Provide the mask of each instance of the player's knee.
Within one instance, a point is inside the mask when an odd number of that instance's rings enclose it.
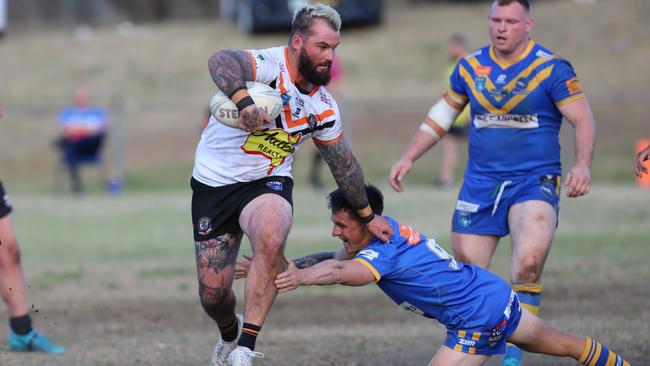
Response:
[[[9,240],[2,241],[0,248],[0,262],[3,266],[14,265],[20,265],[20,250],[16,238],[12,238]]]
[[[215,288],[204,286],[200,286],[199,293],[200,301],[202,306],[209,314],[222,312],[234,308],[236,300],[234,294],[231,289],[225,288]]]
[[[276,239],[272,238],[266,238],[255,243],[255,257],[257,257],[268,265],[273,266],[278,262],[278,258],[282,258],[283,251],[284,245],[284,241],[280,239]]]
[[[516,266],[515,272],[513,275],[514,279],[518,282],[532,282],[530,283],[538,282],[541,276],[543,267],[543,258],[536,256],[533,255],[522,258],[520,258]]]

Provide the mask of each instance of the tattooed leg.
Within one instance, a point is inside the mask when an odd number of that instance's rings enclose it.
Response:
[[[233,283],[235,263],[241,240],[241,234],[232,234],[226,233],[216,238],[205,241],[196,242],[195,247],[200,301],[206,313],[220,325],[225,326],[232,322],[236,300],[231,288]]]

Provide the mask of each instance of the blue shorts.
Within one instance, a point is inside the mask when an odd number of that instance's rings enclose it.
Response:
[[[499,180],[488,178],[465,178],[459,194],[452,220],[452,231],[459,233],[485,235],[505,236],[509,234],[508,215],[510,207],[515,204],[532,200],[539,200],[547,202],[559,212],[561,176],[550,174],[548,175],[536,175],[524,178],[508,180]]]
[[[512,291],[506,307],[502,312],[495,325],[488,329],[471,329],[465,330],[451,329],[447,329],[447,336],[444,345],[453,350],[464,353],[486,355],[504,354],[506,347],[508,337],[516,330],[522,315],[522,310],[516,293]]]

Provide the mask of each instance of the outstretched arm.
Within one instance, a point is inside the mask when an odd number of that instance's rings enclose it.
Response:
[[[559,109],[562,114],[573,126],[575,130],[575,164],[569,171],[566,176],[565,185],[568,197],[579,197],[588,193],[591,187],[591,166],[595,141],[595,136],[596,128],[595,121],[588,102],[586,98],[582,98],[560,107]]]
[[[414,162],[439,141],[429,134],[421,130],[418,130],[411,139],[400,159],[393,165],[389,177],[389,183],[394,190],[398,192],[403,192],[402,181],[411,169]]]
[[[211,76],[217,87],[235,103],[239,112],[239,128],[249,132],[260,130],[263,124],[270,119],[264,110],[256,106],[248,93],[246,86],[246,81],[254,81],[254,65],[246,51],[229,49],[216,52],[209,58],[208,65]]]
[[[371,233],[384,242],[387,242],[389,237],[393,234],[391,226],[386,219],[380,216],[374,216],[370,208],[365,190],[364,176],[361,168],[358,162],[352,153],[345,139],[341,139],[333,144],[316,144],[324,159],[328,164],[333,176],[346,199],[362,218],[369,217],[372,219],[366,224]]]
[[[275,285],[279,292],[286,292],[295,289],[300,286],[311,285],[320,285],[341,284],[351,286],[362,286],[376,280],[373,274],[366,266],[358,262],[349,260],[342,261],[336,260],[328,260],[320,263],[315,266],[304,269],[298,269],[292,261],[285,257],[288,265],[288,270],[276,276]]]
[[[302,269],[310,267],[328,259],[345,260],[353,258],[355,254],[350,254],[342,247],[334,252],[319,252],[306,255],[293,261],[297,268]],[[246,278],[252,259],[252,257],[244,254],[242,259],[236,262],[235,271],[235,279],[239,279]]]
[[[413,163],[438,142],[446,133],[467,104],[467,100],[458,100],[453,98],[448,92],[443,95],[430,109],[427,116],[414,135],[401,157],[392,168],[389,177],[389,183],[395,191],[402,192],[403,190],[402,181],[411,169]]]

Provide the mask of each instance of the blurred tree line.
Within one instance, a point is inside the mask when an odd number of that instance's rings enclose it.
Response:
[[[218,16],[219,6],[219,0],[7,0],[7,13],[9,26],[25,24],[69,24],[73,25],[82,23],[91,25],[113,23],[123,21],[142,22],[159,21],[180,18],[210,18]]]

